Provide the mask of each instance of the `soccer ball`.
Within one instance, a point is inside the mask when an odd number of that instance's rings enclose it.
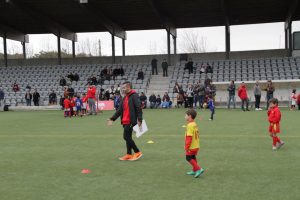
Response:
[[[204,103],[203,105],[203,109],[204,107],[206,109],[208,105],[206,104],[208,103]]]

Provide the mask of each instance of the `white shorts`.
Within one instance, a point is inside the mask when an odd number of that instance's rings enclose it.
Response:
[[[296,101],[294,100],[292,100],[291,103],[292,106],[295,106],[296,105]]]
[[[83,103],[82,109],[86,109],[87,105],[86,103]]]
[[[75,107],[73,107],[73,111],[77,111],[77,108]]]
[[[68,111],[69,113],[70,109],[68,108],[66,109],[64,109],[64,111]]]

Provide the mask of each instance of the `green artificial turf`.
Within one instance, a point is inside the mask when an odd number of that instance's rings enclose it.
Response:
[[[199,164],[207,171],[197,179],[184,174],[192,168],[185,160],[184,147],[184,109],[174,109],[170,110],[145,110],[144,115],[150,130],[140,138],[134,139],[144,155],[140,160],[135,162],[119,161],[118,157],[126,153],[119,120],[111,127],[106,127],[106,120],[113,112],[105,112],[97,116],[78,118],[64,119],[62,112],[56,111],[32,112],[0,112],[0,200],[128,200],[170,200],[191,200],[195,199],[238,200],[256,199],[269,200],[290,200],[299,199],[300,193],[300,150],[299,117],[300,112],[282,111],[281,138],[287,143],[277,152],[272,151],[272,141],[267,132],[268,127],[266,111],[244,113],[239,110],[229,110],[217,109],[214,121],[208,121],[210,111],[201,111],[197,113],[202,120],[196,119],[200,130],[201,148],[198,157]],[[81,169],[91,169],[91,174],[81,174]],[[151,139],[155,144],[146,144]]]

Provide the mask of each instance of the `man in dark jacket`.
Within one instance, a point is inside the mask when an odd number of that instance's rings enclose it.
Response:
[[[152,70],[152,74],[153,76],[156,71],[156,75],[158,75],[157,66],[157,59],[155,58],[153,58],[151,62]]]
[[[123,137],[126,142],[127,152],[127,154],[119,159],[123,161],[128,160],[133,161],[137,160],[142,157],[142,154],[136,145],[132,138],[133,127],[137,124],[141,127],[143,118],[140,100],[138,94],[133,90],[132,89],[132,84],[127,81],[123,83],[122,88],[122,92],[124,96],[121,101],[118,109],[113,116],[109,119],[108,120],[108,125],[111,126],[113,121],[114,121],[119,117],[121,117],[121,123],[123,126],[124,130]],[[132,156],[132,150],[134,150],[134,154]]]
[[[64,77],[63,76],[60,80],[59,85],[62,86],[66,86],[66,81]]]
[[[236,88],[234,82],[234,81],[233,79],[230,83],[230,84],[227,89],[229,95],[227,108],[230,109],[231,101],[233,104],[234,110],[236,106],[235,97],[235,92]]]
[[[39,106],[40,95],[37,91],[37,89],[35,89],[35,92],[33,94],[33,98],[34,106]]]
[[[168,77],[168,64],[165,58],[162,63],[163,75],[163,77]]]
[[[155,94],[153,94],[149,97],[150,105],[151,110],[152,109],[156,107],[156,98]]]

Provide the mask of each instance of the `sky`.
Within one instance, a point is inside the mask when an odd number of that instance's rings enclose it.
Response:
[[[284,33],[284,23],[269,23],[267,24],[242,25],[230,27],[231,39],[231,51],[257,50],[266,49],[275,49],[284,48],[284,42],[285,38]],[[177,29],[177,53],[191,53],[186,41],[191,38],[195,41],[207,52],[220,52],[225,51],[225,27],[192,28],[186,29]],[[147,31],[127,31],[126,50],[126,55],[167,54],[167,34],[165,30],[149,30]],[[111,56],[111,35],[107,32],[97,33],[78,33],[78,41],[76,44],[76,53],[80,53],[83,52],[92,54],[94,56],[100,55],[100,48],[102,56]],[[40,35],[29,35],[30,42],[27,46],[27,54],[29,57],[42,51],[57,51],[57,38],[52,34],[44,34]],[[8,40],[8,54],[18,53],[22,53],[22,46],[19,42]],[[61,48],[70,54],[72,51],[71,42],[61,38]],[[116,49],[116,55],[122,55],[122,40],[116,37],[115,39]],[[292,32],[300,31],[300,21],[294,21],[292,27]],[[3,53],[3,40],[0,38],[0,52]],[[171,44],[171,52],[173,52],[173,44]]]

